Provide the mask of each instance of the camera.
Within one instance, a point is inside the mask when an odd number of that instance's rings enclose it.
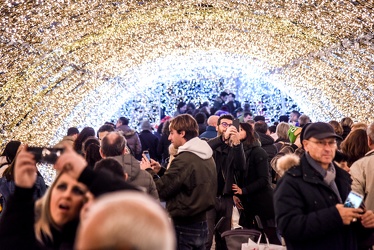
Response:
[[[41,163],[54,164],[57,160],[59,156],[63,153],[63,148],[56,148],[38,147],[28,147],[27,150],[28,151],[32,153],[36,162]]]

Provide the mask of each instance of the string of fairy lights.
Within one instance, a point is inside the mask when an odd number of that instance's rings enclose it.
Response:
[[[205,56],[225,55],[229,58],[237,58],[239,66],[243,60],[261,71],[259,76],[246,78],[247,84],[254,79],[267,88],[271,86],[290,97],[314,120],[340,119],[347,115],[358,121],[371,121],[373,97],[374,58],[373,33],[373,3],[369,1],[306,1],[302,0],[284,1],[223,0],[127,1],[95,1],[91,0],[75,1],[6,1],[0,5],[0,129],[1,149],[8,140],[16,139],[36,145],[49,145],[64,135],[68,126],[98,126],[123,111],[122,104],[141,93],[153,94],[152,86],[160,82],[168,83],[180,80],[209,79],[214,82],[223,77],[230,87],[230,79],[234,79],[237,75],[230,76],[226,71],[240,68],[221,66],[200,68],[203,76],[189,75],[185,72],[169,75],[181,66],[192,68],[177,60],[184,57],[192,58],[192,63],[204,59],[200,52],[206,52]],[[269,96],[276,102],[277,94]],[[178,75],[187,77],[176,80]],[[123,100],[121,104],[112,100]],[[212,60],[213,65],[220,64]],[[166,63],[167,69],[161,65]]]

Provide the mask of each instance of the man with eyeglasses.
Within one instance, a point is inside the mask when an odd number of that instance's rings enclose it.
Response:
[[[277,225],[280,232],[286,243],[288,250],[297,249],[358,249],[359,245],[357,229],[366,230],[365,228],[374,228],[374,215],[372,211],[365,211],[361,208],[346,208],[343,204],[351,190],[351,179],[349,173],[337,166],[333,161],[337,147],[336,140],[339,136],[335,134],[333,127],[329,123],[315,122],[305,127],[301,134],[302,142],[305,152],[301,158],[297,157],[289,160],[289,169],[278,182],[274,196],[274,201]]]
[[[218,119],[216,128],[218,136],[208,141],[209,144],[213,151],[213,157],[216,163],[218,189],[217,190],[215,208],[207,212],[208,230],[209,228],[208,241],[206,245],[206,249],[210,249],[212,244],[213,236],[213,232],[215,235],[216,249],[226,249],[225,241],[220,236],[221,233],[231,229],[231,220],[233,208],[233,196],[232,185],[236,183],[234,172],[244,171],[246,167],[244,162],[246,162],[242,143],[241,143],[239,133],[233,124],[234,118],[231,114],[220,115]],[[214,229],[216,225],[216,231]]]

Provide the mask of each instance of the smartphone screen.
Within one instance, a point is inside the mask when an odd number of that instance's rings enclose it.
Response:
[[[148,151],[143,151],[143,153],[147,158],[150,162],[151,159]]]
[[[363,196],[362,195],[357,193],[353,191],[351,191],[348,196],[345,202],[344,203],[344,207],[359,208],[363,200]]]
[[[233,127],[234,125],[238,132],[239,130],[239,123],[240,123],[239,119],[234,119],[233,122]]]

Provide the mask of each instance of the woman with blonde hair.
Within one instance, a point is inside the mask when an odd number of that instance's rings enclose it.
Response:
[[[112,191],[124,189],[131,189],[136,190],[134,187],[128,184],[122,179],[117,179],[103,172],[97,173],[86,167],[87,163],[83,157],[79,155],[70,147],[65,149],[63,154],[58,159],[54,166],[59,173],[56,179],[43,197],[35,203],[32,197],[37,174],[36,162],[32,153],[27,151],[27,146],[16,156],[14,173],[15,191],[8,201],[8,206],[1,217],[0,224],[0,245],[2,249],[73,249],[76,231],[79,223],[79,213],[86,199],[85,193],[88,189],[96,197],[101,194]]]

